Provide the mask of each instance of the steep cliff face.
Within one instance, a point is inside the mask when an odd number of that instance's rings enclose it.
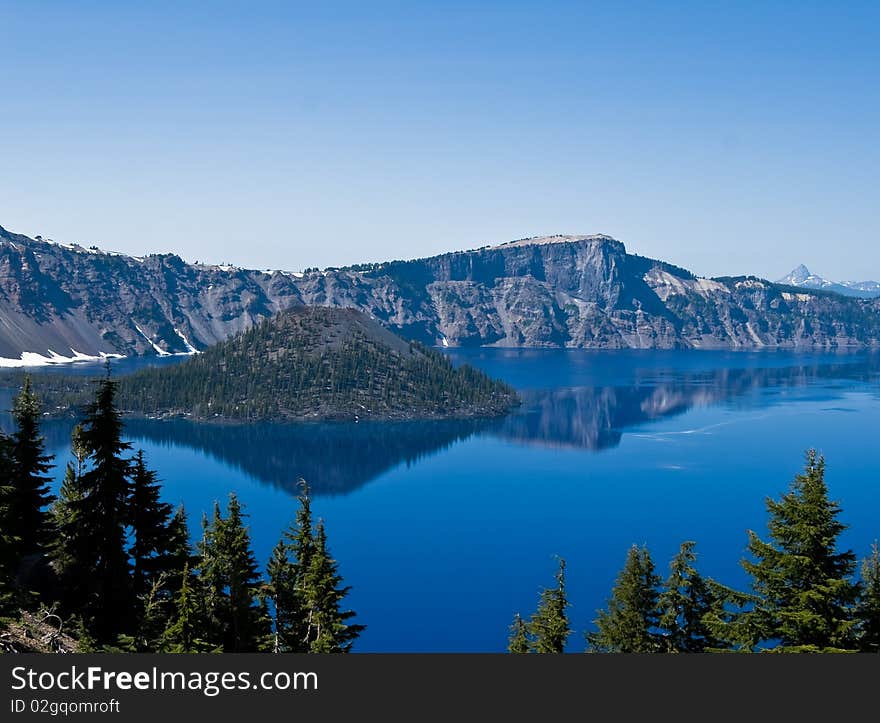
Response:
[[[429,258],[299,274],[188,264],[174,254],[137,258],[25,237],[0,229],[0,357],[16,359],[24,352],[48,355],[151,354],[184,353],[214,344],[280,311],[300,304],[359,308],[403,336],[431,344],[596,348],[719,348],[875,346],[880,342],[880,302],[779,285],[755,278],[701,279],[678,267],[626,253],[622,243],[604,235],[540,237]]]
[[[378,264],[362,271],[342,270],[318,279],[308,278],[299,284],[302,301],[311,304],[352,305],[370,312],[400,333],[427,342],[458,346],[481,345],[592,348],[724,348],[873,346],[880,342],[880,303],[780,286],[757,278],[700,279],[683,269],[662,262],[627,254],[622,242],[600,235],[579,237],[561,236],[529,239],[480,250],[447,254],[429,259]]]

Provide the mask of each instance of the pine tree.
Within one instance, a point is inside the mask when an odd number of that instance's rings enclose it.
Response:
[[[230,495],[225,519],[220,513],[219,506],[215,504],[213,519],[204,525],[204,538],[201,545],[201,576],[207,591],[208,612],[214,637],[224,652],[258,652],[270,648],[271,623],[261,596],[261,580],[240,503],[234,493]]]
[[[722,647],[722,643],[712,634],[706,618],[718,612],[722,604],[712,585],[703,578],[695,568],[696,557],[694,541],[687,541],[682,544],[678,553],[671,562],[669,575],[658,598],[659,621],[664,652],[697,653]]]
[[[82,424],[78,423],[73,428],[71,434],[71,450],[76,463],[74,468],[75,474],[78,477],[82,475],[89,455],[89,451],[87,447]]]
[[[160,500],[161,486],[154,471],[147,468],[143,451],[139,450],[135,458],[132,470],[129,503],[129,522],[133,541],[129,551],[132,561],[132,589],[137,600],[144,600],[162,573],[181,569],[173,566],[179,560],[169,561],[171,556],[169,528],[172,506]]]
[[[342,579],[338,572],[338,564],[329,554],[323,522],[319,522],[314,538],[314,547],[304,581],[307,613],[309,651],[315,653],[348,653],[365,626],[346,622],[356,615],[353,611],[341,609],[341,603],[350,590],[347,586],[341,587]]]
[[[63,500],[55,512],[63,525],[55,548],[55,557],[66,585],[65,595],[68,611],[80,614],[87,629],[100,644],[113,643],[132,622],[133,602],[128,557],[125,546],[128,511],[130,462],[122,455],[130,446],[122,441],[122,422],[114,401],[115,383],[108,377],[99,382],[95,400],[89,405],[79,441],[87,458],[82,474],[76,475],[72,468],[62,492]]]
[[[880,547],[876,541],[872,546],[870,556],[862,562],[862,591],[857,613],[859,651],[867,653],[880,653]]]
[[[19,564],[20,556],[19,540],[12,535],[13,523],[12,519],[13,511],[12,500],[14,489],[11,483],[12,473],[12,444],[8,438],[0,432],[0,613],[6,612],[14,608],[14,577]]]
[[[162,635],[158,647],[160,652],[175,653],[195,653],[216,651],[215,647],[205,640],[205,629],[204,612],[195,593],[198,587],[197,581],[190,570],[189,563],[185,563],[180,575],[181,585],[173,604],[174,612]]]
[[[192,568],[197,564],[190,538],[187,515],[184,506],[180,505],[175,511],[168,524],[166,530],[164,569],[167,579],[167,589],[173,591],[179,591],[182,584],[182,571],[185,567]]]
[[[753,558],[741,563],[752,578],[752,605],[734,620],[731,629],[733,640],[748,649],[764,645],[779,651],[817,651],[854,649],[855,637],[853,609],[858,593],[858,586],[851,578],[855,568],[855,555],[850,550],[838,551],[838,538],[847,527],[837,519],[841,511],[839,504],[829,499],[825,478],[825,461],[813,449],[807,453],[805,472],[795,477],[789,492],[779,500],[767,499],[770,541],[763,541],[753,532],[749,532],[749,550]]]
[[[77,569],[85,552],[86,542],[84,532],[77,523],[77,508],[83,497],[76,468],[72,463],[68,463],[58,497],[50,508],[54,526],[57,531],[57,537],[51,549],[53,562],[59,574],[62,607],[68,610],[75,609],[77,603],[85,597],[85,586],[88,581],[77,574]]]
[[[294,524],[285,532],[274,550],[267,567],[270,593],[275,613],[275,652],[309,652],[307,603],[305,592],[305,579],[315,547],[310,497],[307,484],[301,480],[302,492],[298,497],[299,506]]]
[[[568,604],[565,588],[565,560],[560,558],[559,565],[555,578],[557,583],[555,588],[544,589],[541,594],[537,610],[526,625],[531,644],[532,651],[536,653],[563,653],[566,642],[571,632],[567,615]]]
[[[517,612],[509,629],[508,646],[508,653],[515,654],[526,654],[532,652],[532,644],[529,638],[527,624]]]
[[[40,433],[39,420],[41,412],[39,402],[32,390],[30,376],[26,376],[21,390],[14,400],[12,412],[16,427],[12,437],[11,459],[11,481],[13,492],[10,500],[11,512],[9,533],[18,540],[20,558],[46,553],[53,536],[51,516],[47,508],[53,499],[49,490],[50,478],[46,475],[52,467],[50,456],[45,454],[44,440]]]
[[[654,653],[660,650],[657,631],[658,619],[658,587],[660,580],[654,571],[654,566],[647,547],[632,546],[628,552],[625,564],[617,579],[606,609],[599,612],[596,622],[597,630],[587,635],[588,648],[595,652]]]
[[[76,523],[78,506],[84,495],[78,480],[85,469],[88,453],[83,440],[83,430],[81,424],[76,424],[72,431],[70,443],[75,462],[68,462],[58,496],[50,508],[53,526],[56,531],[56,538],[51,547],[51,556],[60,580],[60,600],[64,609],[73,610],[86,595],[86,580],[77,572],[85,568],[79,564],[87,552],[87,533]]]

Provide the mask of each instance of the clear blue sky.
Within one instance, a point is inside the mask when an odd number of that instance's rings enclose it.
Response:
[[[829,278],[880,277],[880,2],[453,2],[265,2],[145,3],[0,1],[0,160],[0,225],[13,230],[129,252],[176,251],[186,258],[288,269],[425,255],[544,233],[608,233],[624,241],[630,250],[681,264],[703,275],[753,273],[776,278],[801,261]]]

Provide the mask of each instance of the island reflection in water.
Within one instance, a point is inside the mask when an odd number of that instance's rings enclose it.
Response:
[[[507,417],[493,420],[450,420],[442,421],[232,425],[188,422],[184,420],[126,420],[127,436],[133,440],[144,439],[166,446],[182,446],[198,450],[265,483],[295,493],[298,478],[307,479],[315,495],[339,495],[353,491],[400,464],[409,465],[475,435],[486,435],[522,444],[596,451],[616,447],[628,430],[681,414],[696,406],[725,405],[738,409],[757,409],[795,400],[838,399],[844,392],[834,381],[868,385],[876,380],[880,371],[877,355],[839,362],[799,364],[768,368],[723,368],[693,371],[650,369],[635,373],[629,384],[521,391],[522,406]],[[69,424],[62,430],[52,422],[46,434],[69,434]]]

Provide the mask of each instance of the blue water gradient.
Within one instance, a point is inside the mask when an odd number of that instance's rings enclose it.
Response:
[[[523,406],[507,419],[485,422],[233,426],[151,421],[128,422],[128,435],[163,479],[166,499],[185,503],[196,536],[202,513],[234,489],[247,508],[255,550],[263,562],[295,511],[296,479],[302,475],[313,485],[316,513],[326,521],[331,547],[352,590],[349,600],[367,629],[356,649],[363,651],[499,651],[505,648],[507,629],[514,612],[531,613],[542,585],[552,585],[556,554],[567,559],[573,627],[570,650],[583,650],[583,635],[606,597],[630,544],[648,544],[662,574],[682,539],[697,540],[700,569],[725,583],[740,586],[747,582],[739,564],[750,529],[765,533],[765,497],[781,495],[801,466],[804,449],[815,445],[828,459],[828,483],[850,526],[843,538],[862,557],[880,532],[880,460],[875,449],[880,415],[879,359],[873,355],[704,352],[610,352],[477,349],[450,352],[456,363],[469,362],[513,384],[522,392]],[[58,478],[68,457],[69,422],[45,423],[50,451],[59,457]]]

